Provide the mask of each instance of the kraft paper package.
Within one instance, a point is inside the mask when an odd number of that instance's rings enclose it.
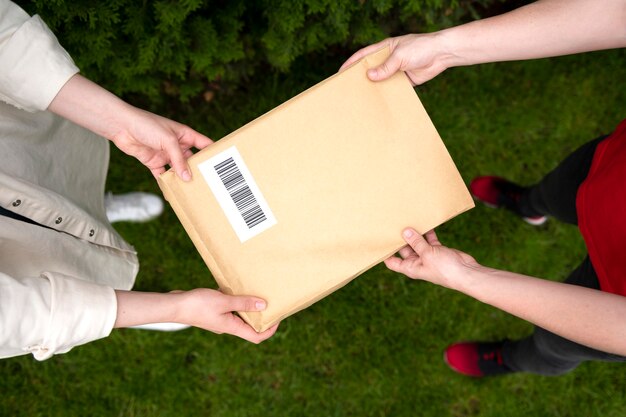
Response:
[[[371,267],[397,252],[405,244],[400,235],[404,227],[411,226],[422,234],[474,206],[473,200],[430,119],[405,75],[401,72],[383,82],[371,82],[366,75],[366,70],[383,62],[390,52],[386,48],[364,58],[343,72],[334,75],[232,133],[189,158],[193,179],[186,184],[171,170],[161,175],[159,182],[162,190],[223,292],[228,294],[260,296],[268,302],[264,312],[239,312],[240,316],[259,332],[318,301],[346,284]]]

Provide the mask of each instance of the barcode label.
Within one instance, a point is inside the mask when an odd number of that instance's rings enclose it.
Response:
[[[251,228],[267,220],[267,218],[258,203],[258,201],[245,180],[238,166],[232,157],[214,166],[214,168],[248,227]]]
[[[216,198],[241,242],[248,240],[276,224],[276,220],[261,192],[239,153],[235,147],[231,147],[217,155],[199,164],[198,167]]]

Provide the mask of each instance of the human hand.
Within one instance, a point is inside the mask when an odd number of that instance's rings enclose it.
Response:
[[[248,296],[235,296],[227,295],[215,290],[200,288],[180,293],[182,297],[180,317],[174,321],[205,329],[217,334],[225,333],[237,336],[253,343],[258,344],[272,336],[278,328],[278,323],[262,333],[258,333],[233,312],[238,311],[254,312],[265,310],[266,302],[260,298]]]
[[[391,54],[385,62],[377,67],[368,70],[367,75],[372,81],[380,81],[388,78],[398,71],[404,71],[413,85],[418,85],[430,80],[450,66],[448,58],[453,55],[446,51],[438,32],[425,34],[410,34],[386,39],[382,41],[368,46],[354,53],[341,67],[340,71],[362,58],[386,46],[390,46]]]
[[[47,109],[113,142],[123,152],[134,157],[147,166],[155,177],[166,171],[166,165],[170,165],[185,182],[192,178],[186,161],[192,154],[192,148],[202,149],[212,143],[209,138],[184,125],[135,107],[125,102],[113,94],[79,74],[75,74],[61,89]]]
[[[403,231],[403,237],[408,244],[399,251],[400,257],[392,256],[384,261],[386,266],[393,271],[401,273],[413,279],[421,279],[450,288],[455,288],[454,280],[464,276],[468,268],[475,269],[480,267],[473,257],[458,250],[445,247],[439,241],[434,230],[427,232],[423,237],[413,229],[408,228]]]
[[[111,140],[117,147],[125,153],[136,158],[148,168],[156,178],[166,170],[166,165],[170,165],[181,179],[186,181],[191,180],[191,175],[186,161],[193,153],[191,148],[202,149],[212,143],[209,138],[184,125],[146,111],[131,106],[126,117],[127,121],[124,128],[114,134]]]

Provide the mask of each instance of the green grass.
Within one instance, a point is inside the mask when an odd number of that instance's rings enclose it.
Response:
[[[439,417],[494,416],[622,416],[626,414],[626,388],[623,364],[586,363],[565,377],[544,377],[520,374],[476,381],[454,374],[442,363],[442,350],[454,340],[516,338],[530,333],[532,325],[462,295],[427,283],[411,281],[377,266],[329,297],[284,321],[275,337],[258,346],[227,336],[218,336],[195,329],[172,334],[129,330],[116,331],[109,337],[40,363],[28,356],[0,361],[0,416],[434,416]],[[626,80],[625,51],[612,51],[546,60],[452,69],[417,90],[466,181],[479,174],[500,174],[526,184],[536,181],[578,145],[613,129],[625,115],[626,93],[619,80]],[[480,206],[439,228],[441,242],[473,254],[482,264],[561,281],[583,258],[586,250],[575,228],[552,221],[540,228],[531,227],[508,214]],[[173,110],[169,114],[217,139],[332,73],[341,60],[325,59],[297,64],[295,72],[255,80],[243,91],[218,94],[210,104],[195,103]],[[142,264],[136,289],[163,291],[214,285],[213,280],[171,209],[150,224],[119,224],[119,232],[137,248]],[[136,162],[114,150],[108,188],[116,192],[139,189],[159,191],[148,172]]]

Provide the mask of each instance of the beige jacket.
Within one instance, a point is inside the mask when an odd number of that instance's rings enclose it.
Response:
[[[6,0],[0,0],[0,133],[0,206],[43,225],[35,225],[0,215],[0,358],[30,353],[40,361],[58,353],[65,353],[75,346],[108,336],[115,322],[117,306],[114,289],[131,289],[138,270],[137,254],[115,231],[107,221],[104,209],[104,188],[109,156],[108,141],[47,111],[48,106],[62,87],[79,70],[39,16],[30,17],[16,5]]]

